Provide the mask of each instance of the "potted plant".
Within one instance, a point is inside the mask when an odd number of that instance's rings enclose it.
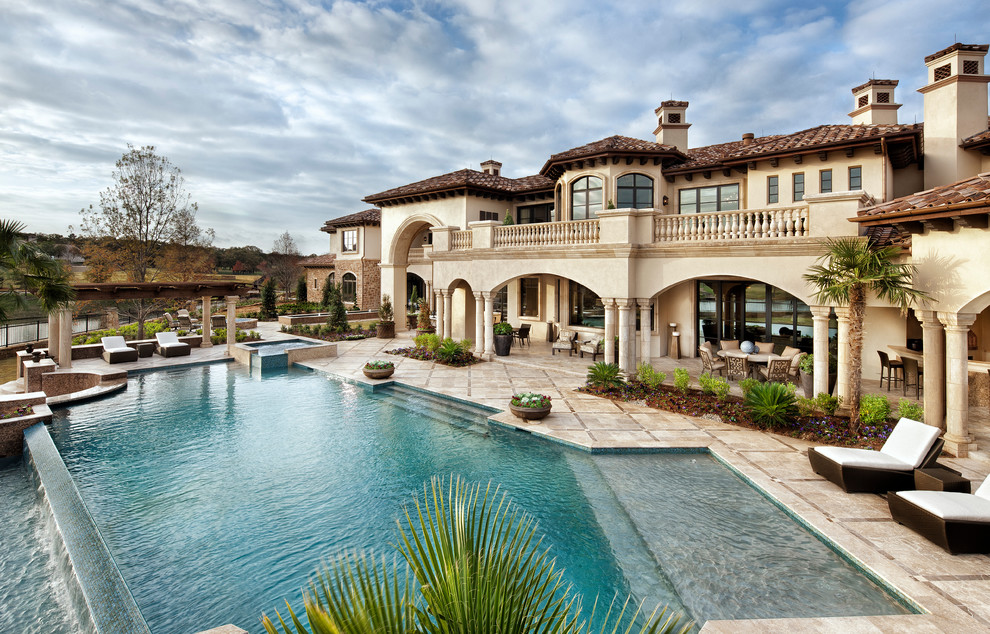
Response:
[[[509,322],[500,322],[495,324],[493,329],[494,333],[494,351],[497,356],[508,356],[511,348],[513,336],[513,328]]]
[[[806,354],[802,359],[799,366],[799,371],[802,388],[805,394],[806,398],[815,398],[817,395],[813,393],[814,354]],[[828,393],[831,394],[834,388],[837,378],[837,374],[833,371],[831,355],[830,356],[830,362],[828,383]]]
[[[393,307],[391,302],[390,295],[386,293],[382,295],[381,301],[378,310],[379,323],[376,328],[378,338],[383,338],[390,339],[395,337],[395,325],[393,319]]]
[[[366,377],[374,379],[382,379],[390,377],[394,373],[395,367],[393,361],[373,360],[366,363],[363,368],[363,372]]]
[[[434,329],[431,323],[428,300],[425,298],[421,298],[419,302],[419,309],[417,327],[418,334],[424,334],[433,333]]]
[[[510,402],[510,411],[517,417],[529,420],[533,420],[542,419],[550,413],[552,404],[550,396],[533,393],[521,393],[512,395]]]

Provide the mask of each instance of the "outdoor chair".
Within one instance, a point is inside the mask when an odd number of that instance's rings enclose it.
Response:
[[[179,341],[176,332],[160,332],[155,335],[157,342],[156,351],[159,355],[167,358],[179,356],[186,356],[190,355],[191,348],[189,344]]]
[[[974,493],[920,490],[893,492],[887,497],[889,508],[893,519],[923,536],[952,554],[990,552],[990,477],[988,477]]]
[[[169,313],[167,312],[163,315],[166,321],[167,325],[170,330],[177,330],[180,326],[179,322]]]
[[[120,336],[102,337],[103,350],[102,357],[106,362],[111,364],[124,362],[137,361],[139,354],[137,349],[126,346],[124,337]]]
[[[906,357],[902,359],[903,368],[902,366],[902,395],[906,396],[908,387],[914,387],[916,393],[915,398],[920,398],[921,386],[923,374],[923,369],[920,368],[917,360]]]
[[[739,340],[722,340],[720,343],[720,349],[724,351],[727,350],[739,350]]]
[[[519,329],[513,332],[513,338],[519,340],[520,345],[521,347],[524,340],[529,347],[530,345],[530,334],[531,324],[523,324]]]
[[[591,339],[581,342],[578,349],[580,358],[583,358],[585,352],[592,354],[593,363],[595,362],[598,354],[604,354],[604,349],[602,345],[603,337],[599,336],[593,336]]]
[[[734,379],[738,378],[743,379],[748,378],[750,373],[750,369],[747,357],[742,355],[738,355],[726,354],[724,358],[726,365],[726,372],[729,379]]]
[[[177,318],[179,324],[179,328],[183,330],[191,331],[195,328],[190,316],[178,315]]]
[[[699,354],[702,360],[703,370],[704,371],[711,375],[717,373],[721,376],[726,366],[726,362],[721,360],[717,361],[713,359],[710,347],[703,346],[699,346]]]
[[[788,376],[792,378],[799,378],[800,365],[803,358],[808,354],[800,351],[791,357],[790,358],[790,365],[788,371]]]
[[[552,345],[552,355],[556,354],[557,351],[567,350],[570,357],[574,350],[574,343],[578,333],[565,329],[561,329],[558,334],[557,339]]]
[[[766,382],[788,383],[790,378],[789,371],[791,364],[791,360],[786,358],[771,358],[768,362],[767,367],[759,367],[758,369],[761,376]]]
[[[211,315],[211,326],[213,329],[220,328],[226,328],[226,317],[223,315]]]
[[[914,470],[934,466],[945,441],[939,437],[940,429],[911,419],[901,418],[880,451],[832,446],[811,448],[808,452],[810,462],[814,471],[840,487],[848,493],[864,492],[883,493],[890,491],[901,491],[914,488]]]
[[[883,388],[883,382],[886,378],[888,385],[886,390],[890,391],[892,382],[901,382],[903,379],[903,363],[898,360],[891,361],[887,353],[883,351],[877,351],[881,361],[881,368],[880,387]],[[897,376],[900,371],[901,376]]]

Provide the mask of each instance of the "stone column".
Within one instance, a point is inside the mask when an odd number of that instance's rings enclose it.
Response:
[[[476,304],[475,311],[476,322],[475,335],[475,354],[480,357],[484,352],[485,324],[485,301],[482,292],[473,292]]]
[[[966,457],[969,451],[977,449],[974,439],[968,430],[969,391],[968,380],[968,333],[971,325],[975,322],[977,315],[970,313],[952,313],[938,312],[938,317],[945,328],[946,415],[945,450],[959,457]]]
[[[60,317],[60,312],[54,312],[48,315],[49,324],[48,329],[48,356],[55,359],[57,362],[59,354]]]
[[[444,325],[444,303],[442,298],[441,291],[435,291],[435,296],[436,308],[435,312],[436,316],[436,327],[435,332],[442,340],[444,337],[443,329]]]
[[[452,292],[446,288],[442,290],[444,308],[443,312],[444,318],[444,330],[443,339],[452,337]]]
[[[620,369],[626,372],[635,372],[635,360],[634,332],[635,325],[632,318],[631,310],[635,300],[625,299],[617,299],[616,304],[618,308],[619,362]],[[605,340],[605,346],[614,346],[614,340]]]
[[[117,306],[111,306],[104,309],[105,328],[119,328],[119,312]]]
[[[641,299],[636,301],[640,311],[640,320],[641,358],[643,362],[650,364],[652,353],[651,349],[652,321],[650,317],[651,300],[647,299]]]
[[[72,324],[73,318],[71,304],[61,312],[59,323],[59,354],[58,361],[60,369],[70,369],[72,366]]]
[[[212,313],[211,296],[202,296],[202,338],[201,347],[210,347],[213,345],[211,341],[212,327],[211,319],[212,317]]]
[[[821,393],[828,393],[829,367],[828,334],[828,325],[831,307],[827,306],[810,306],[813,322],[813,353],[814,357],[813,378],[813,397]]]
[[[606,342],[613,342],[616,334],[616,304],[614,298],[600,298],[605,308],[604,325],[605,332],[604,337]],[[604,345],[604,361],[609,364],[618,362],[615,358],[614,345]]]
[[[226,325],[227,334],[226,338],[227,348],[226,354],[229,356],[233,354],[233,347],[236,342],[236,307],[239,296],[226,296],[226,303],[227,308]]]
[[[429,309],[431,312],[435,311],[436,304],[432,280],[425,280],[425,294],[428,301],[427,302]]]
[[[835,310],[838,322],[838,338],[837,342],[838,350],[836,395],[842,398],[845,406],[850,407],[848,402],[850,379],[849,342],[850,319],[848,307],[836,307]]]
[[[946,379],[945,339],[942,324],[939,320],[937,312],[933,310],[915,310],[916,316],[920,319],[923,329],[924,385],[923,399],[925,423],[945,430],[945,395]]]
[[[494,300],[493,293],[489,292],[482,292],[484,303],[484,358],[490,360],[494,354],[494,334],[493,330],[494,322]]]

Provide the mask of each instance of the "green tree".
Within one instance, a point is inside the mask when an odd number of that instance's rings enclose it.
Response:
[[[371,633],[487,634],[548,633],[577,634],[591,631],[589,623],[581,618],[580,598],[565,581],[546,547],[542,547],[535,520],[521,511],[496,488],[465,484],[459,477],[446,482],[436,477],[398,521],[397,549],[408,570],[397,559],[380,559],[358,553],[347,555],[323,569],[304,596],[304,612],[314,634]],[[646,623],[637,631],[652,633],[684,633],[692,624],[680,624],[681,617],[657,608],[651,615],[642,614]],[[276,611],[275,620],[263,615],[263,625],[269,634],[309,632],[288,603],[286,618]],[[634,626],[622,626],[622,621],[634,622],[641,612],[626,602],[621,610],[609,611],[601,631],[630,632]]]
[[[305,276],[302,276],[298,278],[296,286],[296,300],[299,302],[303,302],[307,301],[307,280]]]
[[[911,286],[914,266],[896,262],[900,249],[894,246],[882,247],[858,237],[829,238],[823,242],[825,251],[803,277],[810,284],[816,288],[816,300],[823,304],[848,306],[850,323],[849,330],[849,377],[850,431],[857,432],[859,425],[859,413],[862,388],[862,361],[863,330],[867,294],[872,292],[880,299],[899,306],[904,312],[913,301],[926,301],[930,298],[926,293]]]
[[[332,274],[327,276],[322,289],[321,306],[322,309],[329,309],[333,292],[333,287]]]
[[[262,289],[261,296],[261,311],[262,318],[267,319],[275,318],[277,315],[277,301],[276,284],[273,278],[269,278],[265,283]]]
[[[328,281],[327,284],[331,289],[328,304],[329,317],[327,323],[333,332],[342,333],[347,332],[349,328],[346,311],[342,297],[341,288],[339,284],[334,284]]]
[[[35,295],[44,310],[50,314],[65,308],[74,297],[75,293],[68,281],[68,273],[61,262],[45,254],[34,244],[26,241],[23,236],[24,223],[8,219],[0,219],[0,323],[7,323],[12,310],[28,308],[27,293]]]

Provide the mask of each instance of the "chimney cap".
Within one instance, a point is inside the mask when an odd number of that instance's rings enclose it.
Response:
[[[686,108],[690,105],[688,101],[669,100],[661,102],[660,107],[655,109],[655,113],[659,113],[661,109],[666,108]]]
[[[502,163],[494,160],[492,159],[488,159],[490,160],[485,161],[480,164],[483,167],[489,165],[500,167],[502,166]]]
[[[930,63],[955,51],[966,51],[986,53],[990,47],[990,45],[982,44],[962,44],[957,42],[951,46],[925,57],[925,64]]]
[[[741,139],[742,137],[742,145],[748,145],[753,143],[755,138],[755,134],[750,132],[748,133],[743,133]]]
[[[896,87],[899,83],[899,80],[881,79],[872,79],[856,87],[852,88],[851,92],[855,94],[866,88],[873,86],[892,86]]]

